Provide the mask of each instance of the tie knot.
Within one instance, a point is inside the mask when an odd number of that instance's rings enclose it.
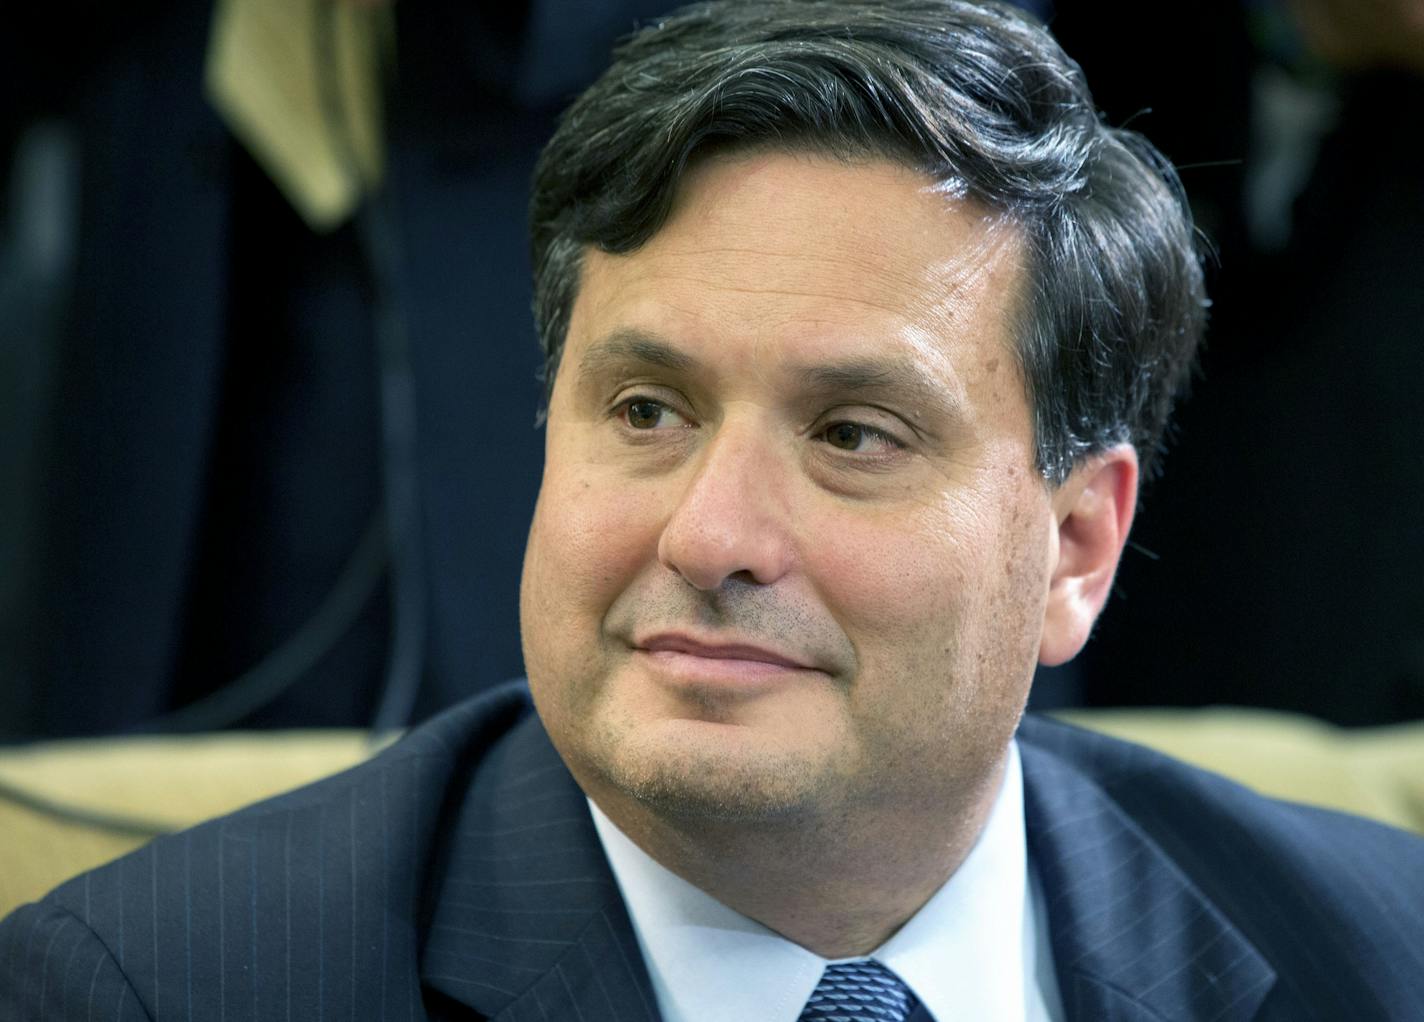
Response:
[[[874,960],[828,965],[799,1018],[798,1022],[903,1022],[917,1006],[917,1000],[907,987],[893,972]]]

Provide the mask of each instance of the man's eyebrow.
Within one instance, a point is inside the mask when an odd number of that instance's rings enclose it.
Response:
[[[796,389],[807,395],[880,397],[924,411],[958,418],[962,413],[956,394],[948,391],[913,362],[892,358],[850,358],[834,362],[793,365],[788,368],[788,378]],[[699,360],[652,333],[636,328],[620,328],[590,345],[578,362],[578,378],[583,382],[595,380],[606,373],[634,366],[654,367],[685,374],[695,374],[704,367]]]
[[[591,344],[580,359],[578,372],[581,379],[597,377],[611,368],[636,363],[686,373],[695,371],[701,365],[695,358],[681,351],[654,335],[638,329],[620,329]]]
[[[800,366],[793,371],[804,388],[816,392],[893,395],[921,406],[931,406],[952,412],[957,409],[953,396],[912,363],[874,359],[853,359],[834,363]]]

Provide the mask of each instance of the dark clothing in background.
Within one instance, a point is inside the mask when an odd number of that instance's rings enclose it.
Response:
[[[4,530],[11,572],[0,609],[0,738],[128,730],[207,694],[250,669],[307,623],[351,566],[383,506],[380,381],[372,321],[372,259],[355,224],[315,236],[229,134],[202,94],[209,12],[204,5],[147,3],[125,16],[56,4],[39,38],[3,44],[17,103],[3,121],[12,144],[28,117],[58,116],[78,141],[78,217],[69,304],[48,338],[12,336],[6,346],[51,345],[48,392],[27,397],[24,470],[5,464],[25,492],[6,498],[15,518]],[[419,519],[426,601],[420,716],[521,670],[517,620],[518,567],[541,467],[542,433],[535,429],[540,358],[532,327],[526,221],[528,178],[557,111],[605,65],[613,40],[670,3],[611,0],[597,5],[396,3],[398,68],[387,102],[389,200],[396,229],[395,291],[409,341],[415,398]],[[229,724],[316,726],[369,724],[384,679],[390,641],[390,588],[378,573],[353,619],[281,697]]]

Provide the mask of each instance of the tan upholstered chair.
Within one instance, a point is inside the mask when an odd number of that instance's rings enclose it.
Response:
[[[256,733],[218,733],[177,737],[136,737],[64,740],[0,750],[0,916],[24,901],[32,900],[69,876],[114,858],[160,833],[178,829],[338,771],[369,755],[366,734],[354,730]]]
[[[129,850],[158,832],[177,829],[337,771],[360,761],[372,752],[366,734],[355,731],[306,731],[59,741],[0,751],[0,914],[37,897],[66,878]],[[1355,812],[1424,833],[1424,723],[1355,731],[1340,730],[1302,717],[1261,711],[1216,710],[1080,711],[1061,715],[1075,723],[1140,742],[1233,777],[1268,794]]]

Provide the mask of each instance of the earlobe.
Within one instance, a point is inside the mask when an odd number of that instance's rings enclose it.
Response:
[[[1122,443],[1080,463],[1052,496],[1057,523],[1057,553],[1051,576],[1039,656],[1041,664],[1054,667],[1071,659],[1083,647],[1109,595],[1114,574],[1133,519],[1138,489],[1138,461],[1132,446]]]

